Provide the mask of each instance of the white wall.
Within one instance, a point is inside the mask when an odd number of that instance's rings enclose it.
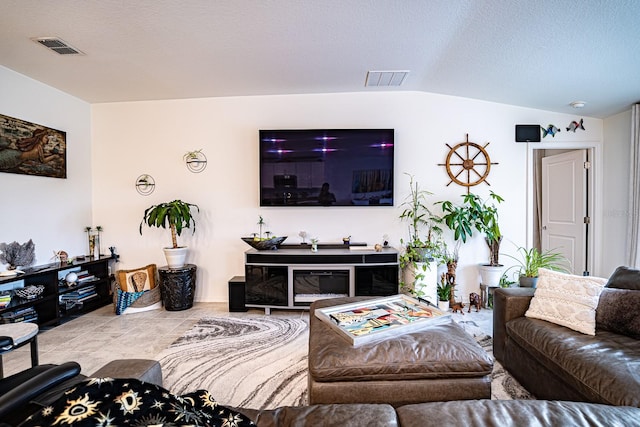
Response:
[[[67,142],[67,179],[62,179],[6,173],[0,173],[0,242],[25,242],[32,238],[35,244],[37,264],[51,263],[54,250],[64,250],[73,255],[86,253],[87,239],[83,227],[92,225],[91,162],[91,128],[90,108],[88,104],[62,92],[0,66],[0,114],[10,116],[66,132]],[[0,264],[0,271],[6,267]]]
[[[269,128],[396,128],[396,199],[401,202],[406,195],[408,179],[403,173],[413,173],[422,187],[434,193],[432,200],[457,199],[466,190],[454,184],[447,186],[449,180],[442,164],[450,146],[463,141],[468,132],[470,141],[486,145],[494,165],[488,180],[490,187],[482,184],[472,190],[485,197],[490,189],[507,199],[500,209],[505,253],[526,244],[527,144],[514,143],[514,124],[519,123],[553,123],[563,128],[577,117],[462,98],[415,92],[374,92],[331,94],[219,98],[100,104],[92,105],[93,223],[105,227],[104,240],[107,246],[115,245],[122,258],[119,268],[130,268],[150,263],[165,264],[161,249],[170,243],[168,230],[144,229],[142,238],[137,231],[144,209],[153,204],[178,198],[199,205],[201,209],[194,237],[188,229],[179,240],[192,248],[189,261],[199,265],[196,299],[210,301],[226,301],[228,281],[232,276],[244,274],[243,253],[249,247],[239,239],[256,231],[258,215],[262,215],[273,233],[289,236],[288,242],[299,242],[298,231],[304,230],[326,242],[336,242],[346,235],[369,244],[380,242],[383,234],[389,234],[393,245],[398,247],[400,238],[406,237],[406,225],[398,220],[400,207],[304,208],[283,207],[258,208],[258,130]],[[469,292],[478,290],[477,264],[488,259],[488,249],[479,236],[461,248],[458,275],[461,296],[466,299]],[[602,142],[602,120],[585,118],[585,131],[561,133],[564,142],[589,145]],[[202,148],[209,160],[208,168],[200,174],[189,173],[182,160],[183,153]],[[151,196],[140,196],[134,188],[135,178],[144,173],[151,174],[158,185]]]
[[[629,162],[631,134],[631,110],[609,117],[604,121],[604,156],[605,188],[609,191],[605,191],[602,216],[604,220],[604,248],[602,262],[602,273],[607,278],[619,265],[624,265],[627,259],[625,248],[625,242],[628,237],[627,228],[627,223],[629,215],[629,175],[630,167]]]

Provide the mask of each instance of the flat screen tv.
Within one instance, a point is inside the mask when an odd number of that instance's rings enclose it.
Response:
[[[394,129],[323,129],[321,130],[260,130],[260,206],[394,206]]]

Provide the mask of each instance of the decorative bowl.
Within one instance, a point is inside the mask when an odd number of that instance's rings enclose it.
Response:
[[[287,236],[279,236],[281,237],[276,237],[266,240],[256,240],[252,237],[242,237],[241,239],[255,249],[260,250],[275,250],[286,240]]]
[[[43,285],[32,285],[17,289],[14,292],[18,297],[26,299],[33,299],[39,297],[43,292],[45,288]]]

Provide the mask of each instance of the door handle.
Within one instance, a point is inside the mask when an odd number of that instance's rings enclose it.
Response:
[[[546,230],[547,228],[547,226],[545,225],[541,227],[542,230]]]

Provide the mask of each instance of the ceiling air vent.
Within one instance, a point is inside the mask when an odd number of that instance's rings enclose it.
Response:
[[[59,54],[64,55],[84,55],[83,52],[73,47],[61,39],[56,37],[41,37],[39,38],[33,38],[32,40],[53,51]]]
[[[370,87],[399,86],[403,83],[409,72],[408,70],[398,70],[394,71],[368,71],[365,82],[365,86]]]

